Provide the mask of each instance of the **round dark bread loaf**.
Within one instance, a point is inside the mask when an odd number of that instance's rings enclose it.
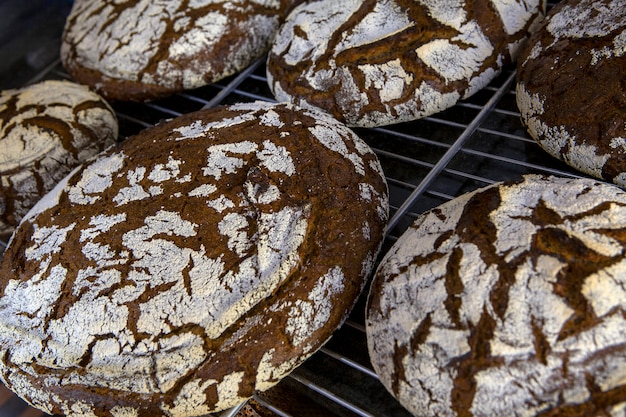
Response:
[[[626,187],[626,0],[578,0],[560,2],[550,12],[545,24],[531,37],[518,63],[517,100],[522,119],[531,135],[546,152],[585,173]]]
[[[312,0],[296,7],[278,32],[268,58],[267,75],[269,85],[278,100],[321,108],[351,126],[371,127],[414,120],[446,109],[484,87],[501,71],[502,67],[516,58],[520,46],[543,16],[545,0],[490,1],[456,0],[417,1],[413,0]]]
[[[345,318],[361,292],[381,245],[388,210],[386,182],[374,152],[350,130],[327,115],[296,109],[289,105],[256,102],[190,113],[144,131],[100,155],[93,162],[76,170],[35,206],[16,231],[0,264],[0,376],[9,388],[45,412],[72,415],[125,416],[199,416],[236,405],[257,391],[271,387],[320,347]]]
[[[519,181],[496,184],[457,198],[421,215],[396,243],[381,262],[369,294],[366,323],[368,346],[373,366],[388,390],[415,416],[561,416],[623,416],[626,402],[626,193],[618,187],[593,180],[528,176]]]
[[[75,80],[90,86],[108,99],[144,101],[203,86],[238,72],[266,53],[278,27],[292,6],[302,0],[248,0],[234,1],[216,0],[186,1],[176,0],[155,2],[148,0],[126,2],[93,0],[76,0],[66,23],[61,48],[61,59],[66,69]]]
[[[83,86],[67,81],[45,81],[19,89],[5,90],[0,95],[0,235],[11,233],[29,209],[75,167],[115,143],[118,135],[118,125],[115,113],[103,99]]]

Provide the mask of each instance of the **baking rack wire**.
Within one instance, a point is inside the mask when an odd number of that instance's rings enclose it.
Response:
[[[384,127],[354,130],[377,153],[387,179],[390,196],[390,218],[381,257],[419,214],[459,195],[499,181],[518,178],[524,174],[535,173],[574,177],[582,176],[562,163],[546,155],[528,135],[521,123],[515,101],[515,69],[511,66],[481,91],[444,112],[413,122]],[[343,417],[406,417],[410,416],[386,391],[372,369],[367,353],[364,321],[365,291],[347,321],[320,350],[278,385],[287,385],[287,393],[296,392],[309,399],[318,411],[307,414]],[[265,58],[261,58],[240,73],[215,84],[149,103],[113,103],[120,122],[120,138],[125,138],[164,119],[175,117],[184,113],[223,104],[255,100],[274,101],[265,78]],[[0,392],[0,416],[38,417],[45,415],[30,408],[25,404]],[[252,399],[280,417],[301,417],[281,399],[259,393]],[[58,60],[36,76],[31,83],[47,79],[69,79]],[[237,407],[215,416],[233,417],[241,410]],[[0,241],[0,256],[6,245],[6,241]]]

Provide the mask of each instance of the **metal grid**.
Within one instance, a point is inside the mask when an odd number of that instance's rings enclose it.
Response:
[[[488,86],[470,98],[439,114],[413,122],[378,128],[355,130],[377,153],[387,178],[390,192],[390,221],[381,257],[420,213],[462,194],[498,181],[514,179],[529,173],[552,174],[570,177],[581,176],[566,165],[547,155],[527,134],[521,123],[515,100],[515,73],[512,67],[507,69]],[[255,401],[281,417],[299,417],[305,413],[295,410],[289,400],[296,397],[308,407],[307,415],[347,417],[406,417],[410,416],[386,391],[373,371],[368,358],[364,325],[366,290],[347,321],[323,348],[271,391],[254,396]],[[241,73],[215,84],[150,103],[113,103],[120,125],[121,140],[161,120],[215,105],[258,100],[273,101],[265,75],[264,59],[260,59]],[[42,416],[40,412],[31,409],[1,389],[0,394],[0,416]],[[68,78],[58,60],[31,81]],[[232,410],[219,415],[232,417],[239,410]],[[7,243],[0,241],[0,253]]]

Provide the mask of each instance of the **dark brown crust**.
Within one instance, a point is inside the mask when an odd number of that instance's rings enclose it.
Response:
[[[589,1],[570,0],[561,2],[549,12],[548,19],[578,5],[585,10],[591,10],[591,2],[596,7],[608,7],[612,2],[616,15],[603,26],[607,29],[603,35],[574,37],[551,33],[547,28],[547,22],[531,37],[519,60],[517,80],[519,87],[528,95],[535,95],[543,104],[543,113],[539,114],[521,104],[522,118],[529,127],[530,134],[553,156],[586,173],[622,186],[626,185],[626,179],[622,178],[626,172],[626,149],[611,143],[614,138],[626,138],[626,65],[626,55],[599,58],[594,65],[594,54],[614,47],[613,41],[626,29],[626,21],[623,15],[626,2],[609,0]],[[583,32],[588,22],[578,22],[582,27],[577,27],[574,21],[569,26],[569,30]],[[537,128],[538,121],[542,124],[543,128]],[[565,132],[557,136],[556,131]]]
[[[386,185],[381,173],[371,168],[377,164],[376,156],[346,139],[347,150],[363,159],[364,174],[358,174],[352,161],[323,145],[309,130],[321,124],[316,114],[298,112],[284,105],[276,105],[269,110],[264,106],[249,112],[253,117],[202,137],[176,141],[175,129],[236,118],[247,112],[231,108],[219,108],[185,115],[134,136],[98,158],[103,160],[122,151],[126,156],[122,172],[114,177],[114,185],[101,194],[101,200],[91,205],[73,204],[67,193],[62,194],[58,203],[23,224],[0,263],[0,284],[3,294],[9,280],[28,282],[39,266],[23,257],[34,228],[53,224],[63,228],[72,223],[78,224],[60,244],[61,251],[52,261],[57,265],[70,265],[64,293],[47,320],[62,320],[80,300],[84,292],[73,291],[79,271],[93,266],[93,261],[82,255],[81,231],[90,228],[90,219],[97,214],[128,213],[127,221],[114,226],[103,239],[117,256],[127,250],[122,237],[130,231],[139,230],[147,218],[163,210],[176,212],[184,220],[197,224],[197,233],[194,237],[160,234],[155,236],[197,253],[206,250],[206,258],[221,260],[229,271],[236,273],[245,260],[232,249],[227,249],[227,237],[218,231],[218,225],[228,213],[245,216],[250,220],[249,237],[255,233],[253,221],[268,213],[279,213],[283,207],[297,207],[309,212],[305,239],[298,248],[299,259],[282,283],[215,338],[211,338],[200,324],[171,325],[173,331],[157,336],[140,331],[138,322],[143,318],[138,306],[167,291],[175,284],[164,283],[146,291],[140,298],[125,305],[129,312],[126,327],[138,340],[147,339],[159,342],[175,335],[192,334],[203,338],[206,360],[184,375],[165,393],[141,394],[94,386],[60,384],[44,387],[47,392],[58,395],[62,403],[82,399],[104,416],[115,406],[138,408],[139,416],[163,415],[163,407],[174,405],[180,391],[191,381],[222,381],[239,371],[245,375],[231,396],[246,398],[252,395],[257,386],[259,368],[267,369],[268,353],[273,367],[295,366],[322,344],[343,320],[362,289],[381,242],[386,220]],[[252,168],[223,171],[219,192],[236,202],[250,191],[243,183],[253,183],[255,192],[262,193],[276,185],[281,192],[281,198],[267,203],[249,204],[228,208],[222,213],[210,208],[204,198],[173,198],[178,193],[188,195],[206,180],[202,170],[207,163],[207,148],[221,144],[253,143],[262,148],[267,141],[286,148],[298,170],[292,175],[270,170],[252,155],[226,154],[243,158]],[[129,185],[125,179],[136,167],[146,167],[149,174],[159,164],[167,163],[169,157],[181,161],[179,179],[191,173],[193,182],[164,182],[162,196],[127,202],[121,210],[112,202],[121,190]],[[289,321],[298,305],[309,302],[323,279],[338,266],[345,276],[342,290],[325,292],[324,301],[334,306],[324,324],[301,336]],[[57,370],[33,364],[39,376],[21,375],[35,386],[43,387],[47,376],[59,377],[63,382],[68,372],[80,374],[87,371],[92,360],[91,344],[75,368]],[[99,295],[107,298],[125,285],[132,284],[129,273],[134,270],[131,261],[114,267],[125,278]],[[219,397],[214,383],[202,391],[207,407],[212,409],[233,399]],[[280,115],[283,127],[260,123],[259,118],[272,112]],[[21,372],[18,365],[10,363],[9,354],[4,354],[5,380],[11,380],[10,372]],[[370,184],[377,194],[371,192],[369,200],[361,198],[360,184]],[[187,268],[182,282],[191,294],[193,278]],[[70,178],[66,189],[79,183],[83,169]],[[266,383],[276,383],[282,374],[277,371]],[[62,413],[64,405],[52,403],[53,412]],[[363,224],[369,225],[369,239],[364,237]],[[139,184],[148,189],[147,175]],[[103,334],[100,338],[109,338],[115,335]]]
[[[180,86],[173,88],[166,88],[158,85],[115,79],[104,75],[99,72],[81,65],[76,62],[70,62],[69,59],[63,63],[66,70],[76,82],[90,86],[113,103],[120,101],[134,101],[138,102],[154,100],[168,96],[183,90]]]
[[[516,58],[510,55],[510,45],[521,42],[527,37],[536,21],[537,15],[527,21],[524,28],[512,34],[507,33],[502,19],[490,0],[465,0],[463,7],[467,17],[466,22],[475,22],[494,50],[471,75],[457,80],[448,80],[416,55],[416,49],[428,44],[434,40],[445,39],[463,49],[477,47],[454,38],[461,34],[458,30],[435,19],[419,2],[408,0],[398,0],[383,6],[380,0],[364,0],[358,9],[345,20],[330,37],[326,45],[312,45],[305,58],[297,62],[287,62],[286,57],[287,49],[281,51],[274,46],[268,57],[268,71],[271,87],[275,92],[279,89],[285,93],[279,95],[280,100],[288,97],[294,103],[311,105],[323,109],[348,125],[367,126],[377,125],[372,119],[405,121],[431,114],[432,104],[419,101],[432,98],[427,94],[415,96],[423,81],[439,94],[458,94],[458,98],[464,98],[476,91],[477,80],[488,71],[493,71],[493,77],[506,65]],[[398,32],[390,33],[375,41],[356,47],[339,51],[338,48],[367,15],[391,13],[393,7],[401,9],[413,24]],[[402,95],[391,100],[383,100],[380,87],[369,85],[360,66],[367,65],[381,68],[398,58],[407,78]],[[323,20],[326,0],[319,0],[297,7],[286,22],[294,21],[294,16],[300,14],[303,27],[307,24],[307,11],[316,10],[314,19]],[[278,34],[275,43],[288,44],[289,37],[307,39],[306,29],[296,25],[291,32],[285,25]],[[320,85],[313,85],[309,76],[328,70],[333,75],[320,76]],[[357,87],[358,93],[353,91],[348,82],[342,78],[337,68],[343,70]],[[367,103],[362,104],[358,92],[367,97]],[[415,107],[411,115],[405,114],[410,107]],[[467,64],[459,61],[457,68]],[[319,48],[324,48],[323,53],[319,54]],[[379,112],[387,116],[376,116]]]
[[[440,415],[473,416],[504,415],[562,416],[609,415],[626,401],[626,386],[623,382],[624,337],[617,336],[623,317],[620,299],[605,300],[603,286],[612,287],[614,278],[624,285],[624,251],[626,244],[626,197],[622,189],[591,180],[569,180],[529,176],[522,181],[497,184],[450,202],[421,216],[394,247],[383,260],[370,289],[366,321],[372,362],[389,390],[418,415],[426,415],[439,407]],[[619,248],[608,255],[597,248],[606,236]],[[559,305],[567,306],[556,327],[553,313],[543,314],[541,308],[557,311]],[[399,295],[394,305],[392,294],[413,293],[422,290],[420,301]],[[535,277],[546,283],[544,293],[531,290]],[[433,389],[432,374],[435,370],[441,373],[441,385]],[[606,332],[610,339],[602,343],[600,333],[612,325],[617,327]],[[557,195],[566,195],[571,207],[558,203]],[[508,234],[519,238],[512,248],[507,245]],[[405,320],[413,315],[422,319],[413,323],[391,319]],[[477,291],[484,285],[490,289],[484,295]],[[571,393],[589,391],[589,398]],[[529,340],[521,340],[515,333],[528,335]],[[559,265],[553,271],[546,259]],[[605,302],[615,308],[598,309]],[[446,340],[446,334],[464,335]],[[503,390],[498,384],[512,384]],[[504,206],[514,211],[504,214]],[[573,225],[584,225],[584,232]],[[485,265],[474,270],[470,265]],[[413,246],[416,255],[410,259]],[[437,392],[429,398],[430,389]],[[429,300],[441,300],[439,305]],[[443,238],[435,239],[440,231]]]
[[[170,17],[162,5],[161,16],[146,16],[137,1],[120,4],[110,1],[77,0],[65,26],[61,56],[64,67],[74,79],[93,88],[109,100],[132,101],[147,101],[211,83],[243,69],[268,50],[273,31],[259,25],[255,20],[259,15],[275,19],[274,30],[298,0],[277,0],[276,4],[264,6],[257,2],[248,0],[237,2],[212,2],[200,7],[192,8],[187,0],[183,1]],[[204,43],[206,47],[194,53],[172,56],[170,47],[182,39],[189,32],[176,26],[185,24],[189,31],[196,25],[206,25],[206,32],[188,46],[195,48],[197,43]],[[117,51],[119,39],[130,39],[125,46],[137,52],[145,48],[145,54],[151,57],[145,64],[135,68],[130,56],[113,63],[107,62]],[[130,23],[120,27],[114,27],[122,16],[128,20],[128,12],[135,15],[129,20],[138,26],[166,24],[166,28],[158,40],[133,38],[135,31],[147,31]],[[216,39],[209,33],[211,25],[220,25],[213,14],[222,15],[226,24],[223,31]],[[86,19],[92,19],[97,16],[99,26],[79,29]],[[126,70],[125,76],[112,76],[111,71]],[[185,71],[195,71],[193,84]],[[94,59],[93,50],[99,47],[99,59]],[[209,22],[199,23],[209,14]],[[159,67],[165,63],[170,67],[165,70]],[[99,28],[101,32],[91,33]],[[258,45],[253,50],[250,45]]]
[[[19,89],[3,91],[0,115],[0,151],[3,163],[13,165],[9,168],[0,168],[0,233],[12,231],[30,208],[73,168],[116,142],[118,133],[117,119],[113,109],[100,97],[83,86],[67,81],[47,81]],[[28,155],[29,159],[25,160],[23,156],[29,146],[40,146],[48,150],[35,155]],[[15,140],[18,136],[24,144],[17,147]]]

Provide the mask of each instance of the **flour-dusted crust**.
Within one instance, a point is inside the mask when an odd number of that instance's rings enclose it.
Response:
[[[36,205],[18,228],[0,264],[0,375],[7,386],[46,412],[73,415],[97,410],[97,416],[195,416],[230,407],[259,391],[271,387],[317,349],[341,323],[358,296],[377,256],[387,219],[387,187],[378,161],[373,151],[350,130],[330,117],[284,105],[256,102],[191,113],[139,133],[75,172]]]
[[[348,125],[370,127],[414,120],[446,109],[487,85],[500,71],[502,67],[516,57],[521,44],[543,16],[543,0],[494,0],[490,1],[450,0],[313,0],[295,8],[277,34],[268,58],[267,72],[269,85],[278,100],[324,109]]]
[[[551,10],[544,26],[534,34],[520,58],[517,83],[517,101],[523,121],[526,125],[530,134],[548,153],[575,168],[592,176],[626,186],[626,73],[626,0],[608,0],[596,1],[584,0],[580,1],[563,1]]]
[[[76,166],[115,143],[118,135],[118,124],[114,111],[102,98],[85,87],[71,82],[50,80],[38,83],[20,89],[6,90],[0,94],[0,234],[10,233],[30,208]]]
[[[424,214],[407,230],[381,262],[370,291],[366,323],[369,350],[374,368],[387,388],[416,416],[623,416],[626,404],[626,193],[618,187],[592,180],[528,176],[521,181],[494,185],[457,198]]]
[[[61,58],[66,69],[76,80],[91,86],[108,99],[143,101],[206,85],[243,69],[266,52],[279,25],[292,6],[302,0],[241,0],[237,1],[215,0],[123,1],[103,0],[76,0],[66,23],[61,50]]]

